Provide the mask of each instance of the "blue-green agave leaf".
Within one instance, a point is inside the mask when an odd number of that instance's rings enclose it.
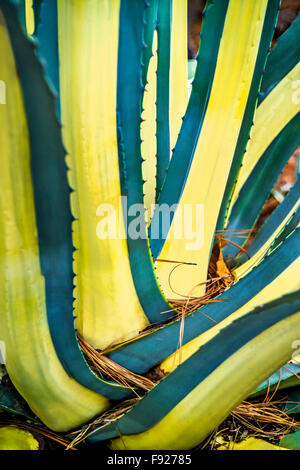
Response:
[[[261,37],[256,63],[246,108],[236,147],[229,174],[220,210],[216,230],[223,230],[228,208],[233,192],[249,138],[255,111],[257,104],[258,94],[263,72],[266,65],[269,50],[273,35],[275,25],[278,14],[280,2],[276,1],[271,1],[268,4],[263,31]]]
[[[299,39],[300,35],[300,16],[299,13],[297,17],[283,35],[279,37],[276,45],[271,52],[267,61],[264,75],[262,80],[258,103],[260,104],[263,100],[280,81],[286,75],[296,66],[300,59],[300,43]]]
[[[300,383],[299,372],[300,374],[300,365],[292,364],[293,363],[288,363],[281,368],[273,374],[256,388],[252,395],[253,396],[258,396],[264,394],[268,390],[271,392],[277,388],[282,389],[290,387],[296,385]]]
[[[152,427],[164,417],[189,393],[215,370],[224,363],[224,361],[261,333],[282,320],[298,312],[300,308],[300,293],[295,293],[283,297],[283,298],[257,308],[245,316],[235,321],[221,331],[217,336],[201,347],[189,358],[163,379],[132,408],[118,420],[91,433],[89,438],[92,442],[116,437],[120,435],[140,433]]]
[[[59,63],[58,40],[57,6],[57,0],[42,0],[39,4],[35,6],[35,18],[38,17],[34,33],[34,35],[38,42],[38,47],[37,52],[40,59],[43,63],[49,83],[57,94],[56,107],[58,116],[60,116],[59,79]]]
[[[205,15],[202,28],[200,47],[197,58],[198,63],[194,80],[192,90],[187,109],[168,170],[158,202],[161,204],[168,204],[169,207],[178,202],[183,191],[204,118],[211,90],[224,23],[228,5],[228,0],[221,2],[215,2],[208,0],[205,11]],[[154,258],[158,257],[163,245],[165,239],[151,237],[151,225],[149,235],[152,254]],[[155,210],[151,224],[157,225],[159,216],[159,212]]]
[[[261,157],[241,189],[238,197],[232,209],[226,229],[229,231],[244,230],[250,230],[255,224],[263,206],[287,161],[299,144],[300,140],[299,130],[300,126],[300,113],[298,113],[285,127],[269,146]],[[223,250],[223,254],[224,258],[232,258],[239,252],[239,248],[229,243]],[[225,236],[230,240],[236,242],[234,234],[233,236]]]
[[[265,258],[245,276],[235,284],[216,298],[223,302],[218,302],[217,309],[214,303],[205,305],[195,312],[185,317],[182,345],[192,340],[213,326],[212,321],[220,322],[248,302],[290,265],[300,254],[300,229],[296,229],[281,245]],[[177,321],[164,326],[152,333],[139,338],[139,340],[130,342],[111,352],[108,356],[115,362],[137,373],[144,373],[154,366],[160,363],[177,349],[180,336],[181,321]]]
[[[296,432],[289,434],[282,438],[279,445],[287,449],[296,450],[300,450],[300,430],[297,430]]]
[[[159,5],[157,23],[158,50],[157,65],[157,123],[156,127],[157,143],[157,161],[156,184],[156,200],[158,200],[169,163],[170,155],[170,119],[169,115],[170,99],[169,85],[170,75],[170,64],[171,52],[170,48],[171,42],[171,28],[172,6],[172,0],[165,0],[164,2],[160,1]]]
[[[121,190],[122,196],[126,196],[128,207],[132,207],[136,204],[143,209],[143,185],[140,128],[143,96],[145,88],[143,82],[143,76],[147,64],[142,64],[144,45],[144,20],[151,5],[144,1],[136,0],[129,2],[122,0],[120,10],[117,97],[117,109],[118,143]],[[173,314],[172,310],[162,294],[156,280],[146,230],[146,225],[143,214],[139,214],[140,235],[137,239],[133,239],[129,231],[129,227],[138,214],[128,215],[127,232],[127,242],[132,275],[137,294],[144,311],[151,323],[162,321],[161,312],[170,311],[167,318]]]
[[[5,18],[17,66],[24,98],[25,107],[29,129],[31,146],[31,163],[40,256],[41,271],[45,279],[47,315],[50,331],[57,354],[66,372],[80,383],[90,389],[110,398],[120,399],[128,395],[132,392],[112,382],[106,382],[97,377],[90,369],[78,345],[74,323],[73,312],[73,272],[72,268],[73,254],[72,234],[71,230],[72,218],[70,207],[70,190],[67,179],[67,170],[65,159],[66,152],[63,145],[61,135],[61,127],[56,117],[54,95],[50,90],[44,76],[42,67],[35,52],[35,47],[32,41],[28,39],[20,27],[15,8],[11,3],[5,0],[0,0],[0,7]]]

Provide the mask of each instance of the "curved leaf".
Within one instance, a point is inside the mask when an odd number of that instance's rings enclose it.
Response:
[[[295,432],[287,435],[280,440],[280,446],[291,450],[300,450],[300,430],[299,430]]]
[[[157,48],[158,52],[157,73],[157,116],[156,120],[157,150],[156,192],[156,201],[158,200],[166,174],[170,159],[170,87],[168,86],[170,82],[171,48],[172,9],[172,0],[159,1],[157,32]],[[181,67],[184,67],[185,63],[183,59]],[[184,89],[184,83],[180,86]]]
[[[163,297],[156,280],[146,232],[146,224],[144,220],[142,166],[140,135],[140,126],[144,88],[142,84],[141,60],[143,47],[143,20],[146,10],[150,6],[138,0],[133,0],[130,4],[125,0],[121,0],[118,60],[117,105],[117,114],[119,161],[121,190],[122,196],[126,196],[129,210],[127,220],[126,234],[131,271],[136,291],[144,312],[151,323],[163,321],[162,312],[168,311],[167,318],[173,314],[172,309]],[[131,228],[139,226],[138,236],[132,236]]]
[[[39,443],[30,432],[23,430],[17,428],[13,426],[5,426],[0,428],[0,451],[7,450],[32,450],[30,451],[39,450]]]
[[[247,251],[248,255],[252,258],[260,253],[264,253],[269,247],[274,248],[286,238],[298,225],[300,221],[300,203],[299,199],[300,189],[300,180],[298,179],[293,188],[289,192],[282,202],[277,207],[262,226]],[[247,260],[247,256],[243,254],[235,261],[239,264],[244,264]],[[269,243],[274,240],[272,244]]]
[[[260,158],[240,191],[237,199],[231,211],[226,230],[235,232],[241,230],[251,230],[254,226],[269,195],[280,174],[288,160],[299,144],[300,142],[299,130],[300,126],[300,111],[285,127],[271,144]],[[223,254],[224,258],[234,258],[241,249],[229,243],[223,250]],[[239,242],[234,235],[226,235],[226,238],[238,244]],[[297,195],[300,196],[299,190]],[[247,241],[244,239],[243,244]]]
[[[57,12],[57,0],[41,0],[39,4],[35,6],[35,17],[38,16],[34,33],[35,38],[38,40],[38,47],[37,51],[38,55],[42,61],[47,75],[47,79],[49,83],[53,88],[57,96],[56,105],[57,114],[60,118],[60,97],[59,92],[60,88],[59,71],[58,35]]]
[[[288,360],[291,353],[291,343],[300,332],[300,294],[298,293],[257,308],[242,318],[235,321],[225,328],[213,339],[201,347],[188,359],[167,376],[130,410],[118,420],[91,433],[89,438],[92,442],[115,437],[121,434],[121,438],[112,443],[112,449],[190,449],[203,440],[249,393],[254,384],[259,384],[261,379]],[[213,414],[207,413],[207,409],[214,409]]]
[[[276,297],[300,288],[300,281],[293,273],[299,269],[300,259],[300,230],[298,229],[275,250],[265,258],[239,281],[216,298],[218,303],[207,304],[192,314],[185,317],[184,322],[184,333],[182,339],[182,345],[186,344],[188,356],[200,346],[195,339],[201,334],[207,332],[208,338],[216,334],[224,321],[231,322],[231,314],[235,317],[243,315],[256,306],[274,299]],[[153,366],[160,363],[170,355],[177,351],[180,336],[181,322],[177,321],[165,326],[134,341],[128,343],[110,353],[109,357],[116,362],[138,373],[145,373]],[[168,362],[173,369],[180,356],[178,354],[175,362],[173,357]],[[182,357],[185,357],[185,347],[182,347]]]
[[[261,439],[250,437],[238,443],[234,442],[225,442],[217,438],[217,442],[220,442],[222,445],[216,449],[219,450],[237,450],[239,451],[244,450],[248,451],[253,450],[288,450],[270,443]]]
[[[228,4],[227,0],[223,2],[214,2],[209,0],[206,7],[202,30],[201,42],[197,60],[198,63],[188,106],[177,141],[168,171],[168,176],[165,181],[162,191],[159,198],[159,204],[166,204],[170,207],[179,200],[184,187],[188,170],[192,159],[194,155],[196,145],[203,122],[212,85],[217,59],[218,51],[223,29]],[[155,225],[159,223],[159,214],[157,210],[154,214],[150,231],[150,241],[151,249],[154,259],[159,256],[164,240],[161,235],[157,236],[154,232],[156,230]]]
[[[57,356],[49,329],[45,295],[49,295],[41,270],[35,213],[30,156],[34,161],[34,152],[37,148],[32,127],[28,128],[26,118],[32,126],[31,114],[27,114],[27,102],[25,98],[23,75],[29,70],[27,61],[25,71],[19,56],[33,64],[32,74],[38,76],[39,89],[33,87],[33,93],[41,99],[53,100],[42,77],[41,68],[34,56],[32,43],[27,39],[19,26],[16,11],[8,1],[0,0],[0,14],[1,72],[3,80],[8,84],[7,88],[6,105],[0,107],[0,118],[1,160],[2,168],[0,175],[1,196],[0,201],[1,223],[0,238],[0,259],[1,263],[0,276],[0,336],[6,351],[6,367],[10,378],[19,392],[25,399],[33,411],[50,428],[63,431],[80,425],[109,406],[108,400],[94,393],[80,385],[67,374]],[[58,128],[54,113],[54,104],[52,100],[53,115],[43,115],[45,119],[49,117],[52,130]],[[42,130],[45,123],[42,119],[34,122]],[[41,161],[45,161],[49,154],[41,153]],[[46,152],[50,150],[46,142],[43,142]],[[36,112],[36,107],[32,101],[32,113]],[[73,339],[75,334],[72,320],[72,334]],[[45,270],[45,257],[41,268]],[[31,145],[32,156],[30,154],[29,141]],[[18,65],[18,73],[16,68],[15,57]],[[52,227],[48,225],[50,235]],[[17,52],[17,42],[20,46]]]
[[[80,383],[94,391],[112,398],[121,398],[131,393],[114,383],[102,381],[93,373],[86,362],[78,345],[74,324],[73,311],[73,251],[71,227],[72,223],[72,217],[70,207],[70,190],[67,180],[67,170],[65,160],[65,150],[62,143],[61,134],[61,127],[56,119],[54,107],[54,99],[45,81],[42,68],[34,52],[32,43],[23,36],[13,18],[13,12],[3,7],[6,16],[19,74],[23,93],[30,136],[31,150],[31,169],[35,203],[35,210],[38,235],[40,261],[42,274],[45,280],[47,316],[51,334],[57,354],[66,372]]]
[[[75,274],[74,307],[78,332],[94,347],[102,349],[112,344],[132,337],[149,324],[137,296],[130,267],[123,218],[123,204],[119,173],[116,112],[117,100],[117,75],[119,34],[120,2],[106,0],[101,2],[71,2],[59,1],[58,6],[61,99],[63,130],[63,134],[69,153],[67,159],[69,183],[73,190],[71,194],[71,210],[75,219],[72,226],[75,251],[73,269]],[[141,65],[137,67],[141,80]],[[129,55],[126,67],[130,70]],[[143,22],[138,29],[143,29]],[[143,48],[140,42],[140,53]]]
[[[294,20],[285,33],[280,36],[276,45],[271,52],[267,60],[266,66],[261,85],[259,98],[258,103],[259,105],[273,88],[278,83],[282,80],[284,76],[288,74],[300,60],[300,44],[299,40],[300,30],[300,16],[298,13],[298,17]]]
[[[266,14],[266,25],[262,33],[260,44],[261,53],[257,55],[257,60],[247,104],[236,147],[226,185],[216,227],[217,230],[223,230],[229,205],[238,175],[245,153],[247,144],[250,137],[250,133],[253,123],[254,115],[257,103],[258,91],[260,88],[262,79],[265,74],[265,70],[266,62],[268,62],[268,48],[270,44],[270,29],[276,22],[276,17],[278,17],[279,3],[277,2],[278,9],[274,8],[274,2],[269,2]]]
[[[299,376],[300,370],[300,366],[294,364],[288,363],[281,368],[259,385],[251,395],[252,396],[260,396],[268,390],[271,392],[277,389],[283,389],[291,387],[295,385],[299,384],[300,380]]]
[[[243,186],[263,154],[290,122],[296,117],[300,110],[300,100],[297,99],[297,88],[293,87],[297,84],[300,77],[300,61],[272,90],[257,109],[255,116],[253,130],[252,128],[251,138],[248,144],[246,153],[243,159],[243,164],[239,172],[236,185],[230,203],[229,212],[228,216],[230,217],[230,212],[236,201]]]
[[[203,294],[211,248],[219,210],[235,150],[237,145],[248,103],[253,112],[255,105],[252,95],[257,94],[259,82],[256,76],[262,73],[262,65],[258,57],[265,57],[272,35],[273,24],[276,18],[278,3],[263,1],[255,3],[255,10],[250,3],[230,1],[227,12],[211,91],[203,123],[186,183],[168,234],[160,255],[162,260],[177,261],[183,262],[179,269],[174,270],[170,279],[172,264],[164,262],[157,262],[157,273],[160,284],[168,298],[182,298],[182,296],[199,296]],[[185,218],[184,233],[179,235],[178,225],[183,225],[180,219],[183,213]],[[187,167],[180,178],[172,179],[177,186],[182,177],[187,177]],[[152,238],[155,218],[155,212],[151,224],[151,236]],[[239,43],[235,40],[238,29],[239,33]],[[174,197],[173,193],[169,191],[168,198]],[[159,217],[159,207],[156,211]],[[195,227],[202,229],[195,231]],[[177,203],[177,199],[172,202]]]

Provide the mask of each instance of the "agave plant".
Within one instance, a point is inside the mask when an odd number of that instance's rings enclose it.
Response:
[[[250,233],[271,190],[287,160],[300,142],[300,68],[299,17],[269,52],[279,7],[279,0],[207,0],[192,91],[188,100],[186,0],[34,0],[34,24],[26,33],[24,1],[0,0],[1,85],[6,97],[0,107],[1,132],[0,335],[9,376],[34,413],[53,431],[70,431],[96,419],[86,435],[91,442],[110,440],[112,449],[188,449],[200,443],[246,397],[278,379],[276,372],[290,360],[300,337],[300,283],[299,180],[261,229],[246,252],[241,234]],[[103,375],[95,372],[78,342],[107,366]],[[151,382],[149,372],[159,366],[160,378]],[[181,213],[185,215],[184,231],[177,237]],[[166,223],[163,208],[174,209]],[[282,377],[290,384],[292,371]],[[213,264],[216,278],[208,271]],[[199,309],[189,308],[198,302]]]

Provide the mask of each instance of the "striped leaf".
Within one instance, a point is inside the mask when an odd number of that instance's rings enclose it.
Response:
[[[247,109],[248,105],[253,115],[259,83],[258,76],[262,75],[263,63],[271,40],[278,7],[278,2],[257,1],[253,10],[253,4],[237,1],[229,1],[214,75],[204,120],[194,153],[193,161],[189,160],[184,172],[176,174],[176,178],[170,177],[174,185],[183,178],[187,183],[175,194],[166,190],[168,199],[172,198],[173,203],[179,203],[169,231],[169,238],[165,241],[160,256],[162,260],[177,260],[185,263],[172,273],[172,282],[169,278],[173,266],[164,262],[157,262],[157,274],[162,287],[168,298],[174,298],[191,295],[201,295],[205,289],[201,283],[206,281],[207,270],[218,214],[230,169],[239,138],[243,131],[244,116],[252,115]],[[184,234],[180,238],[177,233],[181,215],[189,207],[195,208],[196,204],[203,206],[204,212],[194,210],[194,214],[189,215],[189,224],[184,224]],[[202,238],[198,232],[196,238],[195,227],[202,227]],[[238,29],[240,41],[235,41]],[[252,119],[247,123],[249,132]],[[152,231],[155,213],[151,225]],[[161,197],[159,202],[166,201]],[[158,251],[153,253],[155,257]]]
[[[299,245],[300,233],[298,228],[275,250],[255,267],[249,269],[239,281],[216,298],[219,302],[206,305],[202,307],[197,311],[185,317],[184,324],[184,333],[182,339],[182,348],[180,356],[177,352],[180,335],[181,322],[177,321],[144,336],[140,337],[138,341],[130,342],[112,351],[108,356],[114,361],[138,373],[145,373],[153,366],[159,364],[169,356],[173,354],[164,365],[166,371],[174,368],[180,359],[187,357],[199,347],[199,342],[203,342],[212,337],[224,326],[224,322],[229,323],[234,318],[240,317],[258,305],[271,301],[275,298],[288,292],[300,289],[299,279],[294,274],[299,268],[300,261],[299,257],[300,251]]]
[[[299,130],[300,126],[300,111],[284,128],[264,152],[253,169],[239,193],[239,195],[232,209],[226,229],[230,232],[240,230],[251,230],[254,226],[269,195],[280,174],[288,160],[299,144],[300,142]],[[239,252],[239,248],[229,243],[223,250],[223,256],[232,258]],[[233,235],[225,236],[234,243],[240,243]],[[298,196],[300,196],[299,189]]]
[[[72,276],[64,263],[60,264],[60,269],[53,274],[51,270],[56,268],[58,253],[62,262],[68,252],[68,224],[62,228],[56,225],[61,221],[65,222],[68,216],[58,204],[56,218],[48,220],[52,213],[43,212],[49,207],[46,201],[37,209],[35,205],[39,183],[45,184],[49,194],[60,195],[62,202],[67,188],[63,183],[58,189],[48,187],[48,183],[42,174],[31,173],[31,165],[37,170],[37,153],[41,154],[39,163],[47,166],[50,178],[52,172],[57,175],[54,170],[64,165],[64,152],[59,137],[59,127],[55,117],[53,98],[43,77],[42,70],[34,54],[33,45],[25,36],[18,23],[15,9],[6,1],[0,0],[0,8],[1,74],[7,86],[6,105],[0,106],[2,163],[0,212],[6,216],[1,218],[0,250],[1,256],[1,296],[0,337],[5,346],[6,365],[9,375],[15,386],[34,412],[50,428],[61,431],[80,425],[109,406],[108,400],[82,386],[69,376],[60,362],[53,344],[51,334],[56,326],[51,320],[55,311],[59,314],[60,308],[67,307],[59,319],[64,322],[70,311],[69,325],[73,328],[72,334],[75,341],[72,311]],[[58,302],[53,300],[53,289],[57,288],[55,274],[59,275],[61,270],[66,276],[56,293]],[[41,240],[46,243],[52,236],[56,246],[40,245]],[[48,109],[48,113],[35,114],[39,109]],[[42,219],[47,220],[47,229],[42,224]],[[30,113],[27,104],[31,96]],[[30,70],[30,87],[27,79]],[[40,136],[48,134],[44,141]],[[60,230],[57,234],[53,233],[56,228]],[[32,67],[28,66],[30,60]]]
[[[89,439],[93,442],[104,439],[117,438],[111,445],[111,449],[189,449],[197,445],[214,429],[222,422],[225,418],[252,390],[253,385],[259,383],[290,358],[291,344],[300,332],[300,297],[297,293],[257,308],[245,316],[232,323],[221,331],[216,337],[201,347],[188,359],[167,376],[130,410],[118,420],[91,433]],[[207,409],[213,410],[213,413],[207,413]]]

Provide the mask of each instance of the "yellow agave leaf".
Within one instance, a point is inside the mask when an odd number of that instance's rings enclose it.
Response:
[[[188,102],[188,82],[187,33],[187,21],[183,21],[183,18],[187,18],[187,0],[173,0],[172,5],[172,21],[170,55],[170,82],[165,84],[170,87],[170,106],[169,110],[170,124],[170,148],[175,147],[177,139]],[[151,205],[155,203],[156,175],[156,93],[157,78],[156,76],[157,64],[157,33],[155,30],[153,44],[153,56],[150,61],[147,78],[147,82],[146,91],[144,95],[143,104],[144,111],[142,117],[146,121],[141,124],[141,138],[143,142],[141,146],[142,156],[145,160],[142,166],[143,170],[144,188],[144,204],[148,214],[148,224],[152,215]]]
[[[256,266],[258,265],[268,251],[272,243],[279,234],[295,211],[299,206],[300,202],[298,201],[289,213],[282,222],[276,229],[269,238],[255,254],[248,260],[240,266],[236,268],[233,272],[235,278],[239,280],[243,277],[249,272]],[[300,225],[298,223],[298,228]]]
[[[79,333],[93,346],[101,349],[113,343],[128,339],[136,334],[148,324],[136,294],[131,274],[122,213],[117,144],[116,106],[118,41],[120,0],[105,0],[98,2],[91,0],[58,0],[58,13],[61,98],[62,117],[65,143],[68,150],[69,182],[74,191],[71,195],[72,212],[76,219],[73,224],[73,240],[76,250],[74,256],[75,288],[74,292],[76,323]],[[106,236],[107,228],[106,224],[112,217],[115,221],[116,233]]]
[[[296,291],[300,289],[300,278],[294,274],[300,271],[300,258],[297,258],[294,262],[270,283],[248,302],[221,322],[215,325],[212,322],[212,328],[211,328],[193,340],[184,345],[181,349],[170,356],[160,365],[161,369],[165,372],[170,372],[175,369],[178,365],[189,357],[204,344],[217,335],[219,331],[237,319],[248,313],[256,307],[267,303],[286,294],[286,293]],[[230,301],[230,289],[227,294]],[[218,303],[216,303],[216,310],[218,307]]]
[[[0,450],[39,450],[39,443],[30,432],[23,430],[17,428],[12,426],[6,426],[0,428]]]
[[[222,437],[217,437],[216,442],[222,444],[216,450],[290,450],[270,443],[261,439],[253,438],[255,437],[250,437],[238,443],[232,441],[227,443]]]
[[[203,295],[204,287],[200,283],[206,280],[212,238],[215,227],[218,212],[222,199],[243,118],[253,75],[267,4],[267,0],[260,0],[254,3],[237,0],[230,0],[228,8],[211,92],[205,117],[186,185],[170,229],[169,237],[166,241],[160,255],[160,259],[181,261],[193,264],[183,264],[170,274],[173,267],[170,263],[157,263],[157,272],[160,283],[167,298],[176,298],[185,295]],[[192,214],[193,229],[185,232],[180,238],[176,233],[177,225],[180,212],[184,213],[187,207],[193,207],[196,203],[203,206],[203,212],[198,214]],[[199,227],[203,228],[201,238],[196,240],[192,232],[197,230],[199,234]],[[239,38],[236,42],[237,33]]]
[[[155,204],[156,180],[156,90],[157,50],[157,32],[154,30],[153,47],[153,57],[151,57],[148,70],[146,90],[144,94],[142,119],[145,121],[141,123],[141,138],[142,142],[141,147],[142,158],[145,160],[142,165],[143,178],[145,181],[143,188],[144,188],[144,205],[146,210],[148,224],[150,223],[151,217],[151,209],[153,204]]]
[[[300,364],[300,354],[299,354],[295,356],[294,356],[292,360],[290,361],[291,363]]]
[[[111,442],[111,449],[133,450],[148,449],[181,450],[193,448],[205,439],[215,428],[217,423],[221,423],[239,403],[245,399],[253,390],[253,374],[248,371],[255,371],[257,386],[277,369],[279,363],[283,364],[287,362],[289,358],[291,343],[300,332],[300,311],[291,316],[277,323],[258,335],[229,357],[188,394],[160,421],[147,431],[132,435],[125,435]],[[260,353],[258,358],[257,354],[258,349]]]
[[[187,44],[187,0],[173,0],[172,5],[172,21],[171,44],[170,73],[170,145],[171,149],[175,147],[177,139],[188,102],[188,67]],[[182,20],[186,17],[186,21]]]
[[[26,1],[25,5],[26,9],[26,26],[27,32],[30,36],[31,35],[34,33],[35,25],[34,19],[33,4],[33,0],[24,0]]]
[[[1,159],[0,185],[1,189],[0,208],[1,217],[0,224],[0,330],[1,352],[5,355],[7,371],[14,384],[31,408],[49,428],[59,431],[65,431],[80,425],[107,408],[109,404],[108,400],[86,389],[68,376],[58,359],[52,341],[47,321],[44,277],[41,275],[30,164],[29,137],[21,89],[4,18],[0,12],[0,40],[1,54],[0,58],[1,78],[6,85],[6,104],[0,106],[0,137]]]
[[[246,154],[243,159],[243,163],[238,176],[237,182],[230,205],[228,216],[234,204],[243,185],[261,156],[271,143],[287,124],[300,110],[300,100],[296,97],[297,89],[294,85],[300,82],[300,63],[298,63],[276,86],[264,100],[257,109],[255,115],[254,122],[248,143]]]

